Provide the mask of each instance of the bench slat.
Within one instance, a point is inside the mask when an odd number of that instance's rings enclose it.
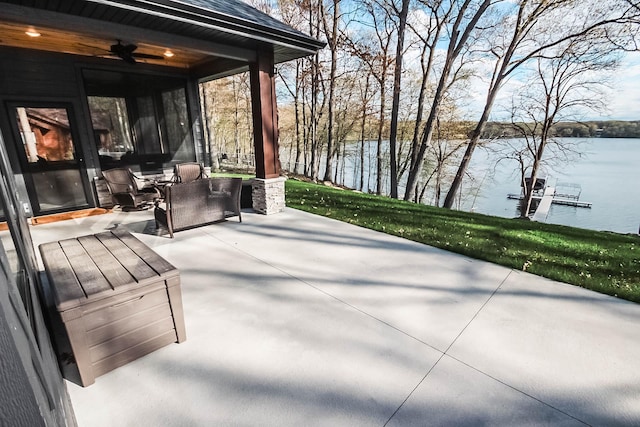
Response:
[[[102,243],[134,278],[137,283],[153,277],[157,277],[156,272],[151,268],[147,264],[143,259],[111,232],[104,232],[95,235]]]
[[[46,268],[49,278],[52,283],[63,283],[65,286],[57,286],[54,294],[57,306],[67,301],[71,301],[85,298],[86,296],[72,269],[64,252],[58,242],[44,243],[39,247],[45,268]]]
[[[134,280],[130,273],[124,268],[107,248],[94,236],[82,236],[77,239],[92,259],[105,278],[109,283],[113,289],[132,283]]]
[[[176,268],[134,236],[126,231],[116,229],[111,232],[117,237],[141,258],[158,274],[161,275],[170,271],[177,271]]]
[[[67,239],[60,241],[60,245],[69,261],[87,297],[105,291],[113,289],[95,263],[87,253],[84,248],[77,239]]]

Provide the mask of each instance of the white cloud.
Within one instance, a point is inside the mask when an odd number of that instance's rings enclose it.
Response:
[[[612,88],[609,92],[608,96],[610,113],[603,119],[634,120],[640,120],[640,54],[636,53],[631,53],[626,56],[620,67],[611,78],[612,82]]]

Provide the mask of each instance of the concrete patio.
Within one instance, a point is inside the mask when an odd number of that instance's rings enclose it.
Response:
[[[79,426],[332,426],[625,425],[640,426],[640,306],[635,304],[317,216],[289,209],[271,217],[245,212],[242,224],[234,220],[177,233],[174,239],[156,233],[151,212],[115,213],[31,227],[35,244],[124,226],[180,270],[187,336],[187,342],[170,345],[96,379],[96,383],[86,388],[67,382]]]

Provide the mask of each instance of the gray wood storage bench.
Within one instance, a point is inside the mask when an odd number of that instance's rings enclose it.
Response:
[[[55,342],[63,335],[67,338],[79,373],[81,386],[93,384],[97,376],[101,375],[173,342],[183,342],[186,338],[180,284],[179,271],[139,240],[126,231],[116,229],[106,232],[43,244],[39,246],[47,275],[54,307],[49,307],[59,322],[53,322]],[[65,344],[56,342],[56,348],[64,348]]]

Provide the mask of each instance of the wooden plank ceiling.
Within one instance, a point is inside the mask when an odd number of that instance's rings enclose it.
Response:
[[[209,63],[221,58],[246,64],[255,59],[256,52],[273,49],[275,62],[279,63],[313,54],[326,44],[308,36],[238,0],[55,0],[0,0],[0,21],[43,26],[48,27],[49,34],[60,36],[60,43],[55,46],[50,43],[41,42],[44,49],[94,56],[109,56],[108,48],[120,37],[124,43],[132,43],[138,46],[137,52],[156,55],[159,49],[162,53],[168,47],[176,48],[176,55],[170,60],[182,66],[192,66],[207,57]],[[20,43],[20,33],[13,32],[4,37],[4,31],[0,36],[3,40],[1,44]],[[160,65],[167,65],[165,59],[146,61],[152,63],[157,60]],[[132,37],[138,36],[139,40],[126,40],[127,35]],[[178,47],[187,50],[178,56]],[[93,41],[97,42],[96,49],[91,50]],[[35,28],[44,35],[45,28]],[[100,46],[106,47],[107,52],[100,51]],[[176,45],[162,46],[166,43]],[[89,40],[93,36],[96,40]]]
[[[110,39],[103,37],[50,28],[36,27],[23,24],[4,22],[0,22],[0,46],[5,46],[65,53],[93,57],[109,58],[120,61],[122,60],[110,52],[110,47],[118,42],[117,35]],[[156,56],[160,58],[143,58],[135,57],[136,62],[182,68],[190,68],[207,60],[207,55],[199,52],[167,46],[153,45],[135,40],[121,39],[122,44],[136,44],[135,54],[143,54]],[[41,35],[37,37],[30,37],[25,33],[34,30]],[[164,56],[167,51],[174,54],[170,57]]]

